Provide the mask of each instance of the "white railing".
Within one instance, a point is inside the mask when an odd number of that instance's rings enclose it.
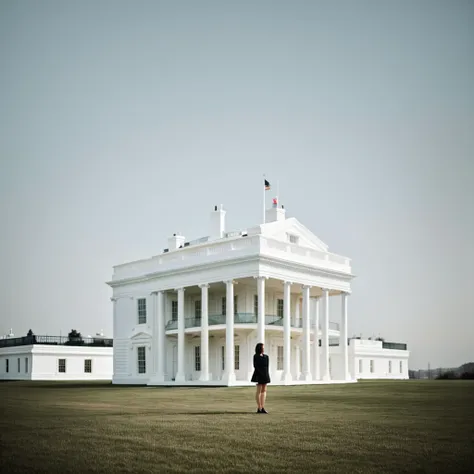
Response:
[[[299,246],[295,244],[287,243],[279,241],[269,238],[261,237],[261,252],[301,263],[308,264],[320,267],[324,267],[347,272],[350,272],[350,259],[337,255]]]

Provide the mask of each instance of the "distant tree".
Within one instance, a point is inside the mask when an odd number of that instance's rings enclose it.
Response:
[[[68,337],[68,343],[71,344],[80,344],[83,342],[82,338],[81,333],[74,329],[73,329],[69,332]]]
[[[455,372],[453,371],[447,371],[440,374],[435,378],[438,380],[453,380],[458,378]]]
[[[27,334],[28,337],[34,336],[34,334],[32,330],[30,328]]]

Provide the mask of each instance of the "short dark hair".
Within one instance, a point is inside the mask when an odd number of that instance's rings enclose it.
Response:
[[[256,347],[255,348],[255,353],[259,355],[263,353],[263,343],[257,343]]]

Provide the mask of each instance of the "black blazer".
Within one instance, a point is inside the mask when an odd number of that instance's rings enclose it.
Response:
[[[264,354],[260,355],[254,354],[253,360],[254,370],[251,381],[261,384],[265,384],[270,383],[269,368],[269,359],[268,355]]]

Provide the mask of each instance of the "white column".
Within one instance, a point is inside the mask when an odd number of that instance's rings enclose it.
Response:
[[[225,369],[223,379],[229,386],[234,383],[236,379],[234,368],[234,290],[233,286],[234,282],[231,280],[226,282],[226,344]]]
[[[158,347],[159,343],[158,338],[158,323],[157,300],[157,292],[152,292],[150,295],[151,302],[152,330],[152,348],[153,362],[152,360],[153,371],[152,378],[154,379],[158,371]]]
[[[284,356],[283,367],[282,382],[287,383],[291,383],[292,379],[291,372],[291,335],[290,314],[291,282],[285,281],[284,284],[284,350],[283,348]]]
[[[165,293],[162,291],[157,291],[157,306],[156,310],[157,316],[157,322],[158,328],[157,332],[158,344],[158,352],[157,356],[158,368],[156,375],[156,380],[160,382],[165,382],[166,366],[166,339],[165,316],[165,311],[164,307],[165,301]]]
[[[303,288],[303,368],[301,376],[301,380],[306,381],[311,381],[310,362],[310,290],[311,286],[304,285]]]
[[[175,379],[176,382],[185,382],[185,330],[184,307],[184,288],[177,289],[178,297],[178,333],[177,356],[177,373]]]
[[[257,277],[258,302],[258,327],[257,325],[258,342],[265,344],[265,281],[266,277]]]
[[[347,312],[348,306],[348,294],[344,292],[341,294],[342,300],[341,324],[340,333],[340,340],[339,345],[341,349],[341,354],[343,362],[343,380],[350,380],[348,361],[348,316]]]
[[[322,298],[324,306],[324,311],[322,325],[322,381],[330,381],[329,362],[329,289],[322,289],[323,294]]]
[[[298,322],[300,319],[300,299],[298,295],[296,302],[295,309],[294,322],[295,320],[295,327],[298,327]]]
[[[314,299],[314,317],[313,321],[314,329],[314,341],[315,343],[313,355],[313,380],[320,380],[320,376],[321,372],[320,367],[320,359],[319,336],[319,316],[320,298],[318,297]]]
[[[200,285],[201,291],[201,361],[201,371],[199,381],[209,381],[209,339],[208,316],[208,291],[209,285],[207,284]]]
[[[295,374],[295,378],[297,381],[299,377],[301,372],[300,363],[300,349],[301,351],[300,344],[301,344],[299,340],[295,342],[294,350],[295,354],[294,359]]]

